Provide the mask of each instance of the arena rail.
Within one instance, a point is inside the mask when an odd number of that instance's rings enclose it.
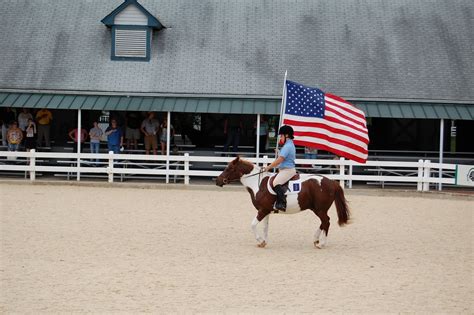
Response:
[[[192,177],[217,177],[222,170],[199,169],[199,164],[206,163],[220,163],[224,165],[233,159],[233,157],[201,156],[191,156],[187,153],[183,155],[169,155],[115,154],[111,152],[102,154],[80,153],[37,152],[33,150],[29,152],[0,152],[0,172],[24,172],[31,181],[36,181],[36,173],[68,174],[68,176],[75,176],[77,181],[81,180],[81,174],[95,175],[107,178],[108,182],[113,182],[116,174],[122,181],[125,176],[145,175],[164,176],[166,184],[170,182],[170,176],[174,176],[175,181],[178,176],[183,178],[185,186],[189,184]],[[438,184],[439,189],[445,184],[455,185],[454,173],[456,168],[456,164],[442,164],[420,159],[416,162],[388,161],[368,161],[362,164],[341,158],[333,160],[318,160],[296,159],[297,167],[308,165],[314,168],[313,172],[318,173],[318,170],[331,169],[332,173],[323,175],[332,179],[339,180],[341,184],[351,188],[354,181],[383,184],[387,183],[400,184],[416,184],[418,191],[428,191],[431,184]],[[273,159],[267,156],[261,158],[248,158],[248,160],[259,165],[268,165]]]

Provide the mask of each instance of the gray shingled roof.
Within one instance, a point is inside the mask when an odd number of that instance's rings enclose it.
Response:
[[[152,57],[150,62],[126,62],[110,60],[111,34],[100,20],[121,4],[122,0],[2,0],[0,15],[0,89],[41,90],[103,91],[252,96],[258,95],[277,96],[281,94],[284,71],[288,70],[289,78],[352,99],[376,98],[383,99],[416,99],[464,101],[474,103],[474,1],[470,0],[210,0],[138,0],[168,28],[153,35]]]

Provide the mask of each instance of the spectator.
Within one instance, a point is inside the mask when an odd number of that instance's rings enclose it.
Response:
[[[31,150],[36,148],[36,141],[35,136],[37,132],[36,127],[36,125],[33,119],[34,118],[30,118],[29,117],[27,126],[25,130],[25,147],[27,151]]]
[[[45,143],[45,147],[50,147],[50,128],[53,117],[52,114],[49,110],[43,108],[39,111],[38,111],[36,115],[37,125],[38,136],[37,141],[37,147],[41,147],[43,139]]]
[[[7,132],[8,150],[9,151],[17,151],[19,150],[19,146],[23,138],[23,134],[22,130],[18,127],[17,121],[13,121],[10,123],[10,127]]]
[[[167,137],[168,127],[167,118],[164,118],[163,124],[160,127],[161,132],[160,136],[161,150],[161,154],[164,155],[166,154]],[[170,140],[173,139],[174,135],[174,130],[173,125],[170,124]],[[172,143],[172,142],[173,141],[169,142]]]
[[[34,118],[27,108],[23,108],[21,113],[19,114],[18,115],[18,125],[20,129],[24,132],[25,132],[27,127],[29,123],[29,120]]]
[[[310,147],[305,147],[304,155],[305,159],[316,159],[317,157],[317,149]]]
[[[331,174],[336,173],[336,174],[340,172],[341,166],[339,165],[335,165],[334,168],[336,170],[331,170]],[[333,158],[333,160],[340,160],[340,157],[337,155],[336,154]]]
[[[237,153],[240,140],[240,134],[242,129],[242,124],[241,115],[230,115],[225,119],[224,128],[224,133],[226,136],[226,141],[223,150],[224,152],[228,152],[228,147],[229,149],[230,144],[233,144],[233,153]]]
[[[262,153],[266,152],[267,141],[268,139],[269,125],[267,120],[265,116],[261,114],[260,119],[259,144],[259,152]],[[257,125],[258,124],[255,124],[255,129]]]
[[[154,112],[150,112],[147,118],[142,122],[141,126],[141,130],[144,134],[144,138],[146,154],[149,154],[151,147],[153,150],[153,154],[157,155],[157,138],[156,136],[159,131],[160,126],[159,121],[154,118],[155,116]]]
[[[112,151],[116,154],[120,153],[121,148],[123,145],[123,134],[122,130],[118,127],[117,123],[118,122],[114,119],[111,120],[111,125],[106,129],[105,134],[107,136],[108,146],[108,151]]]
[[[2,145],[5,146],[6,144],[7,143],[3,143],[6,138],[6,134],[5,136],[3,130],[4,129],[3,114],[4,113],[0,113],[3,115],[0,115],[0,124],[1,132],[0,134],[2,138]]]
[[[93,124],[93,128],[91,128],[89,132],[90,142],[90,152],[93,153],[99,153],[100,143],[102,135],[103,137],[103,132],[101,128],[98,126],[98,122],[94,120]],[[98,159],[95,161],[98,162]]]
[[[11,108],[7,107],[2,112],[2,143],[3,147],[8,145],[7,137],[7,133],[10,126],[10,122],[14,121],[15,119],[15,114],[12,110]]]
[[[304,158],[307,159],[316,159],[317,157],[317,149],[310,147],[305,147],[304,150]],[[318,168],[320,167],[314,164],[311,166],[314,168]],[[304,165],[307,166],[309,167],[309,165]]]
[[[73,152],[78,152],[77,150],[78,148],[77,143],[78,145],[78,137],[79,135],[78,128],[75,128],[68,133],[69,138],[73,140],[74,141]],[[88,135],[87,131],[83,128],[81,126],[80,133],[80,148],[79,152],[83,152],[82,151],[82,146],[83,144],[86,140]]]
[[[126,116],[126,128],[125,133],[126,145],[127,149],[131,149],[133,147],[134,151],[138,149],[138,141],[140,138],[140,129],[139,131],[140,126],[139,119],[136,113],[132,112]]]

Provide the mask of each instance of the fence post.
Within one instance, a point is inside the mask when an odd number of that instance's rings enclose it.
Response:
[[[345,167],[342,163],[344,162],[345,158],[343,157],[341,157],[339,161],[341,162],[340,167],[340,174],[342,177],[340,181],[340,186],[344,188],[345,186],[345,182],[343,178],[345,171]]]
[[[80,155],[81,153],[79,151],[76,153],[77,157],[77,162],[76,160],[77,164],[77,173],[76,180],[79,181],[80,181],[80,174],[81,162]],[[80,131],[79,132],[80,134]]]
[[[348,181],[348,188],[352,188],[352,179],[353,171],[353,167],[352,162],[349,166],[349,177],[350,177]]]
[[[189,173],[189,153],[185,153],[184,155],[185,159],[184,164],[184,169],[185,173],[184,178],[184,183],[185,185],[189,185],[190,178]]]
[[[114,153],[113,151],[109,151],[108,168],[107,167],[108,178],[108,182],[111,183],[113,182],[114,178],[114,169],[113,171],[114,165]]]
[[[438,168],[439,173],[438,176],[440,182],[438,184],[438,190],[441,191],[442,191],[442,187],[443,171],[443,165],[442,158],[441,158],[438,165],[439,165],[439,170]]]
[[[429,191],[430,185],[430,180],[431,170],[429,166],[427,166],[427,164],[432,162],[430,160],[426,160],[424,163],[424,168],[423,185],[423,191]]]
[[[29,151],[30,155],[30,159],[29,163],[30,167],[30,181],[35,181],[35,170],[36,158],[35,153],[36,153],[35,149],[33,149]]]
[[[417,186],[417,191],[422,191],[423,189],[423,179],[424,165],[424,161],[421,159],[419,159],[418,162],[418,174],[417,179],[418,177]]]

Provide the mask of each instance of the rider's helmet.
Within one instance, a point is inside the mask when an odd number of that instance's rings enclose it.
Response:
[[[278,134],[281,135],[288,135],[289,138],[292,139],[294,138],[294,131],[292,127],[287,125],[282,125],[284,126],[280,127]]]

